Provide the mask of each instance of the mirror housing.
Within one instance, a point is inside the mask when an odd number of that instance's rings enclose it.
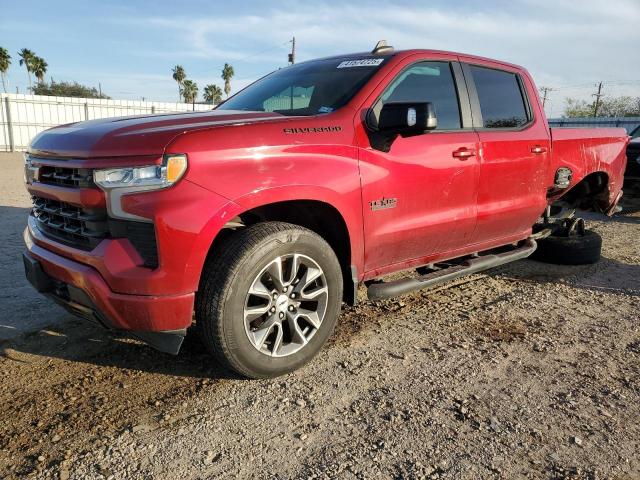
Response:
[[[377,124],[377,131],[392,134],[397,134],[403,137],[418,135],[422,134],[429,130],[437,129],[437,117],[432,103],[428,102],[415,103],[411,102],[391,102],[383,105],[379,117]]]

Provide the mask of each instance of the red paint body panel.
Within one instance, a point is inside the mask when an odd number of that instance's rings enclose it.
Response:
[[[536,87],[527,72],[516,67],[502,66],[502,70],[521,75],[528,98],[530,99],[533,120],[521,130],[504,131],[493,129],[482,129],[478,131],[481,148],[481,173],[478,188],[477,208],[478,212],[477,225],[473,238],[473,242],[505,237],[517,231],[527,230],[547,205],[547,198],[541,193],[546,191],[548,172],[550,168],[551,148],[547,121],[538,99]],[[495,68],[494,62],[469,59],[469,63]],[[537,155],[531,151],[538,146],[546,152]]]
[[[201,269],[212,238],[204,239],[208,231],[217,233],[227,220],[233,217],[239,208],[224,198],[188,181],[182,181],[169,190],[125,197],[123,203],[126,209],[133,213],[154,219],[159,253],[159,268],[153,269],[141,267],[143,260],[127,239],[104,239],[96,248],[89,252],[64,245],[47,238],[35,226],[30,226],[29,231],[35,244],[80,263],[90,266],[98,272],[112,291],[117,293],[141,295],[157,295],[193,293],[197,288]],[[230,209],[231,213],[224,216],[225,208]]]
[[[55,185],[51,185],[35,182],[29,186],[28,190],[30,194],[50,199],[64,202],[75,206],[89,208],[105,208],[105,198],[103,192],[96,189],[84,188],[72,189]]]
[[[71,248],[47,238],[31,223],[26,233],[29,250],[50,276],[84,289],[99,308],[121,329],[152,331],[183,329],[191,324],[193,300],[210,246],[228,221],[253,208],[282,201],[313,200],[331,205],[342,217],[349,232],[350,262],[361,281],[388,273],[523,240],[552,198],[546,198],[558,167],[565,166],[573,170],[572,186],[591,172],[607,173],[611,206],[619,199],[628,138],[622,129],[549,129],[532,80],[524,68],[467,55],[436,51],[416,50],[395,53],[347,105],[334,112],[307,117],[285,117],[276,113],[220,111],[98,120],[54,128],[35,137],[29,151],[43,165],[97,168],[159,164],[166,153],[188,154],[188,169],[183,179],[169,189],[126,195],[122,201],[122,210],[154,221],[159,257],[157,269],[144,268],[142,258],[127,239],[104,240],[90,252]],[[521,130],[509,131],[472,128],[448,132],[438,130],[407,138],[397,138],[387,153],[371,147],[363,117],[396,74],[412,63],[425,60],[465,62],[519,73],[529,96],[533,120]],[[33,193],[87,208],[105,206],[105,193],[96,189],[72,189],[35,183],[28,188]],[[372,211],[369,203],[384,198],[396,198],[395,208]],[[460,160],[451,153],[462,147],[474,151],[477,155]],[[291,132],[295,129],[331,127],[331,131]]]
[[[113,328],[145,332],[175,330],[183,329],[189,326],[194,304],[194,293],[156,296],[127,294],[119,294],[112,291],[98,272],[90,267],[56,254],[49,250],[33,244],[29,249],[31,256],[40,262],[45,273],[54,278],[81,289],[85,292],[100,311],[108,320]],[[188,318],[189,322],[184,321]]]
[[[477,156],[463,162],[452,156],[452,150],[464,147],[478,151],[477,133],[473,132],[459,133],[440,133],[397,139],[387,154],[370,149],[363,149],[360,156],[361,164],[363,207],[367,246],[365,265],[367,271],[404,261],[458,249],[471,243],[476,225],[476,189],[480,168]],[[398,198],[398,202],[395,208],[376,211],[371,210],[368,203],[384,197]]]
[[[580,129],[576,128],[551,128],[551,134],[553,149],[552,167],[548,173],[547,183],[553,183],[553,174],[558,167],[569,167],[573,172],[571,187],[591,173],[602,172],[607,174],[609,182],[609,202],[612,204],[619,199],[619,194],[623,184],[624,173],[626,166],[626,148],[629,138],[624,129],[615,128]]]
[[[478,156],[463,160],[453,157],[452,152],[460,148],[466,148],[475,152],[479,150],[478,135],[475,131],[433,132],[423,135],[396,139],[387,153],[372,148],[362,119],[368,108],[373,105],[393,78],[413,63],[426,60],[439,61],[457,61],[457,56],[439,52],[429,53],[412,53],[387,70],[386,75],[369,94],[361,108],[361,116],[355,116],[354,127],[360,151],[360,167],[366,252],[364,272],[366,278],[373,278],[393,265],[410,265],[426,257],[432,257],[459,249],[470,244],[476,223],[476,206],[477,186],[480,170]],[[384,197],[399,199],[394,209],[372,211],[368,203]]]

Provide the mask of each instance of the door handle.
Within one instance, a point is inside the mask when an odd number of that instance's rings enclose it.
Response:
[[[475,156],[475,151],[471,149],[469,149],[465,147],[462,147],[452,152],[452,156],[461,160],[465,160],[473,156]]]
[[[531,148],[531,153],[536,154],[542,154],[547,152],[547,149],[548,148],[537,145]]]

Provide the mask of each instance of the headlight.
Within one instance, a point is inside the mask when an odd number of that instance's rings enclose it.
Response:
[[[35,167],[32,165],[30,157],[26,153],[24,156],[25,160],[24,171],[24,180],[25,184],[30,185],[35,181],[39,181],[39,167]]]
[[[187,160],[186,155],[168,155],[164,157],[163,164],[150,166],[99,170],[94,170],[94,182],[102,189],[107,190],[118,188],[139,188],[144,190],[165,188],[172,185],[180,179],[186,170],[187,166]]]
[[[111,217],[137,220],[149,222],[150,219],[137,216],[123,211],[121,205],[121,199],[123,195],[166,188],[176,183],[184,174],[187,168],[187,156],[182,154],[173,154],[164,156],[162,165],[157,165],[137,167],[130,167],[113,169],[95,170],[93,174],[95,184],[107,193],[107,208]]]

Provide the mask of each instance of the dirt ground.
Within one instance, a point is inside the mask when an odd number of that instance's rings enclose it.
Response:
[[[30,202],[22,186],[21,158],[0,154],[4,173],[0,179],[1,248],[0,265],[0,478],[160,478],[452,478],[640,479],[640,324],[637,306],[640,294],[640,214],[620,214],[611,219],[592,217],[589,225],[604,236],[603,258],[597,265],[574,267],[553,266],[526,260],[457,281],[443,287],[385,302],[364,302],[343,312],[333,339],[313,362],[296,373],[270,381],[246,381],[222,372],[193,337],[177,357],[162,354],[128,338],[110,335],[71,317],[29,288],[22,276],[22,231]]]

